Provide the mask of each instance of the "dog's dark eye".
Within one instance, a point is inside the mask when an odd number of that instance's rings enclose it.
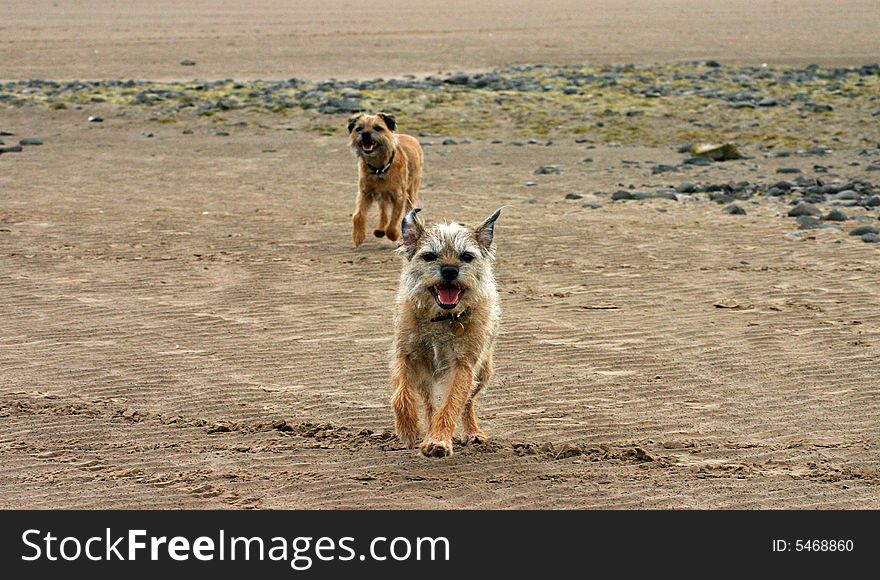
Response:
[[[468,252],[465,252],[460,255],[460,259],[465,262],[468,263],[472,262],[475,258],[475,257],[472,253]]]
[[[421,258],[425,261],[428,262],[432,262],[436,260],[437,259],[437,255],[431,252],[428,252],[421,254]]]
[[[359,132],[362,131],[364,127],[362,126],[357,126],[355,130]]]
[[[384,128],[380,126],[375,126],[374,129],[378,132],[380,132],[384,130]]]

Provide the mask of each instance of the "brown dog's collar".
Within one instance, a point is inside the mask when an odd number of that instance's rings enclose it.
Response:
[[[465,325],[459,320],[467,314],[467,308],[458,315],[451,313],[435,317],[431,319],[431,322],[438,322],[448,320],[450,321],[449,328],[450,332],[457,337],[462,337],[465,331]]]
[[[431,322],[438,322],[447,320],[456,321],[463,317],[467,314],[467,308],[458,314],[450,313],[435,317],[431,318]]]
[[[369,168],[371,175],[381,175],[385,173],[390,169],[395,157],[396,152],[392,152],[392,155],[388,163],[384,166],[380,168],[376,168],[370,165],[364,161],[365,165]]]

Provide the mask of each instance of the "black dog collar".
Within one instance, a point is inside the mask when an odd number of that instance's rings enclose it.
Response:
[[[450,313],[435,317],[431,318],[431,322],[438,322],[447,320],[456,321],[463,317],[467,313],[467,309],[458,314]]]
[[[393,152],[391,157],[389,161],[385,166],[380,168],[376,168],[372,166],[365,162],[370,171],[371,175],[381,175],[386,173],[390,168],[394,160],[395,156],[395,152]]]

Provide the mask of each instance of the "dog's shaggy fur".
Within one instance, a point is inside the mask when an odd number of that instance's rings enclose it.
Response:
[[[400,226],[402,215],[416,205],[423,163],[423,151],[417,139],[408,135],[395,133],[396,123],[394,117],[385,113],[370,115],[362,113],[350,119],[348,125],[350,147],[359,159],[359,187],[356,210],[352,218],[352,240],[356,248],[364,242],[366,235],[366,213],[375,201],[379,206],[379,220],[373,234],[377,237],[387,236],[391,241],[398,241],[400,234]]]
[[[402,225],[403,243],[398,251],[406,258],[400,281],[391,367],[392,403],[396,418],[396,432],[401,441],[412,448],[420,437],[419,419],[416,396],[420,397],[426,417],[427,433],[419,447],[425,456],[443,457],[453,454],[452,440],[458,418],[462,417],[462,440],[465,444],[483,442],[487,437],[476,422],[475,397],[491,381],[493,350],[500,322],[500,306],[493,273],[494,251],[494,226],[501,210],[497,211],[474,231],[455,223],[443,223],[426,230],[416,215],[421,209],[415,208],[405,216]]]

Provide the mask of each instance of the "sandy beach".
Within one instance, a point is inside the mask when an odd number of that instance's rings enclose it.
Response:
[[[879,14],[875,2],[559,1],[538,12],[532,3],[419,3],[283,2],[65,2],[4,2],[0,9],[0,147],[22,147],[0,153],[0,498],[0,508],[371,508],[880,509],[880,386],[876,383],[880,349],[880,246],[871,236],[880,231],[880,68]],[[424,218],[473,224],[505,205],[496,233],[503,314],[494,381],[482,394],[478,416],[491,441],[434,461],[402,447],[393,436],[387,361],[400,260],[387,240],[370,239],[356,251],[349,238],[358,174],[345,134],[345,121],[356,108],[393,110],[401,132],[417,135],[425,147]],[[705,141],[737,144],[741,159],[700,162],[685,146]]]

